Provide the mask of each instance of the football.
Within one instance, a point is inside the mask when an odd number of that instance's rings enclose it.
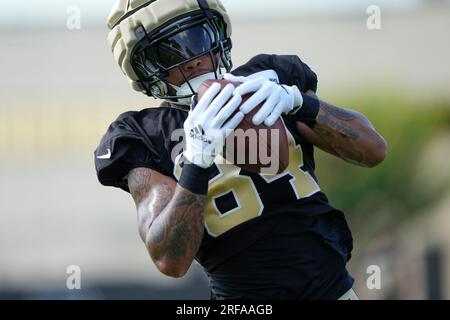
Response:
[[[280,117],[272,126],[268,127],[263,123],[259,125],[253,125],[252,118],[265,102],[262,102],[244,117],[243,121],[239,125],[227,138],[223,156],[229,164],[231,163],[245,170],[262,174],[278,174],[282,172],[287,168],[289,161],[289,152],[287,135],[285,126],[283,121]],[[232,83],[236,88],[240,83],[223,80],[212,79],[204,81],[199,88],[197,94],[199,100],[209,87],[215,82],[219,83],[223,89],[228,83]],[[250,93],[243,96],[242,105],[252,94]]]

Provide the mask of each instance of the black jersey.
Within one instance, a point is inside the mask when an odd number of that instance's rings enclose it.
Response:
[[[343,214],[330,205],[325,194],[321,192],[314,170],[313,146],[296,131],[296,121],[293,116],[283,115],[289,142],[289,167],[281,174],[269,176],[246,171],[236,166],[219,161],[211,167],[206,207],[204,214],[205,228],[204,237],[196,258],[209,276],[213,298],[337,298],[350,288],[353,280],[346,272],[345,265],[352,249],[352,238]],[[129,192],[126,177],[131,168],[146,166],[178,181],[182,170],[181,151],[183,147],[183,124],[188,115],[186,111],[167,106],[123,113],[111,124],[95,152],[95,163],[99,181],[105,185],[118,187]],[[236,75],[248,75],[264,70],[275,70],[280,84],[297,85],[302,92],[317,89],[317,78],[313,71],[296,56],[258,55],[232,72]]]

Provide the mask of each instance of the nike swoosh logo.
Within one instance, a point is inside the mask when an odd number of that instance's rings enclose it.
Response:
[[[110,159],[111,155],[111,151],[108,147],[107,152],[107,153],[103,155],[97,156],[98,159]]]

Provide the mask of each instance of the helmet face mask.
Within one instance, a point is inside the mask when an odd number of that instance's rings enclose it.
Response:
[[[157,68],[164,70],[168,70],[174,67],[210,51],[218,48],[216,37],[210,24],[206,21],[202,24],[195,24],[192,26],[187,26],[182,29],[176,28],[172,35],[167,35],[150,43],[143,50],[144,59],[148,60],[150,67],[154,68],[153,72],[157,71]]]
[[[187,15],[178,17],[147,34],[141,34],[141,38],[134,47],[130,57],[130,63],[139,79],[138,83],[144,88],[147,94],[157,98],[169,100],[174,103],[185,105],[196,92],[183,71],[182,66],[188,62],[208,54],[213,66],[214,77],[218,78],[217,72],[222,65],[229,72],[232,66],[230,53],[231,47],[231,41],[227,37],[223,20],[218,15],[206,16],[202,11],[196,14],[191,13]],[[176,90],[180,84],[171,84],[165,79],[173,69],[178,69],[190,89],[190,94],[177,95]]]

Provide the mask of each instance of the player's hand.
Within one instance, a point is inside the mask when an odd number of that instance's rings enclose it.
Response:
[[[226,121],[239,107],[242,101],[241,96],[233,94],[235,88],[232,84],[228,84],[221,92],[221,86],[217,83],[213,83],[198,102],[189,113],[187,118],[184,123],[184,128],[186,140],[186,148],[183,153],[185,158],[190,162],[204,168],[210,167],[213,163],[215,158],[223,149],[226,137],[237,127],[244,117],[243,112],[237,112],[230,120]]]
[[[241,76],[237,77],[230,74],[225,74],[223,79],[243,83],[235,89],[234,94],[241,96],[253,92],[255,93],[240,107],[240,111],[246,114],[248,113],[261,103],[265,100],[265,102],[258,112],[253,116],[252,121],[256,126],[262,123],[271,127],[282,114],[291,112],[295,108],[298,110],[303,105],[303,98],[297,86],[292,86],[282,85],[264,78],[259,78],[253,79]]]

